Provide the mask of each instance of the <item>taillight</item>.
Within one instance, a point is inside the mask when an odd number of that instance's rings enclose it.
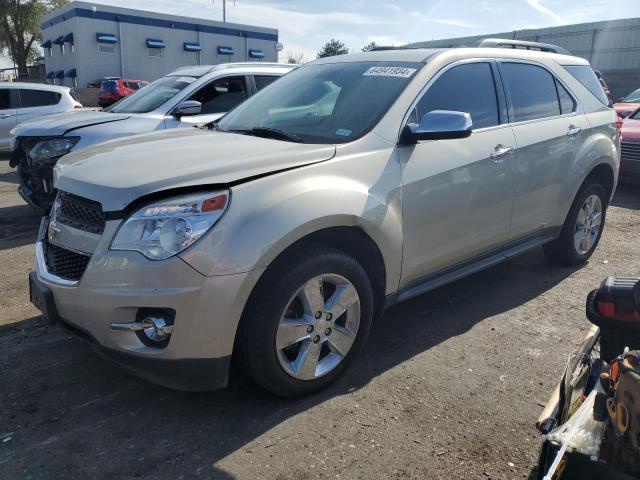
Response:
[[[75,104],[74,107],[74,109],[82,109],[84,108],[82,104]]]
[[[616,121],[616,129],[619,136],[622,141],[622,134],[623,118],[619,115],[618,114]]]

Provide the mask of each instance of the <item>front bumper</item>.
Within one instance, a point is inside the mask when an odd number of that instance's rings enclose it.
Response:
[[[134,374],[166,387],[182,390],[211,390],[224,387],[227,383],[229,366],[236,331],[245,304],[253,287],[263,270],[231,275],[207,277],[202,275],[177,256],[163,261],[152,261],[135,252],[118,252],[108,250],[110,239],[117,225],[108,226],[79,282],[66,282],[50,274],[47,270],[42,249],[47,221],[43,220],[36,252],[36,271],[29,274],[33,303],[53,321],[58,322],[104,355]],[[110,324],[134,322],[141,308],[170,309],[176,312],[174,327],[169,344],[164,348],[156,348],[144,344],[134,332],[113,330]]]

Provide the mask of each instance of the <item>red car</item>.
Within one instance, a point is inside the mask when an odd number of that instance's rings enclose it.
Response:
[[[640,183],[640,108],[632,113],[627,117],[623,119],[622,128],[621,160],[620,173],[620,177],[621,181],[632,183]]]
[[[121,79],[104,79],[101,83],[98,99],[99,107],[108,107],[121,99],[133,93],[144,86],[148,85],[149,82],[141,80]]]

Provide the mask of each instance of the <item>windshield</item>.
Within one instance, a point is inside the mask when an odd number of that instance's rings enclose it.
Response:
[[[635,103],[640,102],[640,89],[639,89],[635,91],[626,96],[623,100],[624,102],[629,103]]]
[[[176,95],[179,92],[194,82],[197,78],[189,76],[165,76],[151,83],[147,86],[124,98],[110,107],[105,111],[113,113],[146,113],[154,110]]]
[[[243,103],[223,118],[217,126],[226,131],[241,131],[251,134],[253,130],[276,129],[282,139],[291,138],[307,143],[344,143],[352,141],[368,133],[378,122],[408,84],[415,73],[424,64],[411,62],[358,62],[311,65],[300,68],[286,75]]]

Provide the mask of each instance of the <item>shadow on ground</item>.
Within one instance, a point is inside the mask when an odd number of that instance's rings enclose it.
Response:
[[[347,373],[327,390],[307,398],[296,400],[281,400],[260,389],[236,372],[227,390],[210,393],[181,393],[154,386],[124,373],[57,328],[48,326],[38,317],[0,329],[0,359],[3,379],[0,391],[0,432],[14,432],[14,440],[0,447],[0,478],[134,478],[177,479],[182,474],[202,469],[200,478],[229,479],[233,477],[218,467],[217,462],[245,446],[275,426],[334,397],[345,395],[366,385],[375,377],[452,337],[460,335],[486,319],[517,307],[553,287],[575,271],[570,268],[550,268],[540,250],[528,254],[392,308],[376,323],[361,355]]]
[[[42,216],[28,205],[24,204],[8,207],[0,208],[0,250],[5,250],[35,243],[39,226]]]
[[[618,185],[615,195],[612,200],[611,205],[617,207],[636,210],[640,210],[640,185],[622,183]]]

